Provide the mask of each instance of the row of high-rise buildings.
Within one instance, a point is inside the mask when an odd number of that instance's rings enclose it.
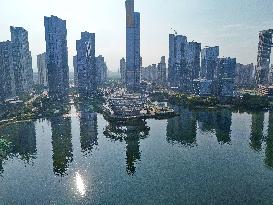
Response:
[[[46,49],[47,51],[37,56],[38,80],[38,84],[48,88],[49,96],[59,99],[65,98],[68,96],[69,88],[69,74],[68,59],[67,36],[66,21],[54,16],[44,18]],[[33,87],[33,74],[31,53],[29,49],[28,33],[24,28],[18,27],[10,27],[11,37],[11,41],[0,42],[0,85],[0,99],[4,100],[8,98],[13,98],[16,96],[20,96],[31,91]],[[74,58],[75,84],[81,95],[89,95],[95,93],[98,85],[106,81],[107,75],[107,66],[103,56],[95,56],[95,33],[82,32],[81,39],[76,42],[77,54]]]
[[[45,17],[44,21],[45,29],[46,52],[37,56],[38,76],[38,83],[44,86],[48,86],[49,94],[51,97],[64,98],[68,96],[69,86],[68,50],[67,45],[67,36],[66,21],[54,16],[49,17]],[[102,55],[96,57],[95,33],[83,32],[81,34],[81,39],[76,41],[76,45],[77,55],[73,57],[74,75],[74,85],[78,90],[80,95],[85,96],[89,96],[95,93],[98,85],[106,81],[107,75],[107,66]]]
[[[26,93],[30,92],[33,84],[33,80],[32,59],[30,49],[29,51],[28,32],[24,28],[20,27],[10,27],[11,37],[11,41],[0,42],[0,71],[1,69],[0,78],[0,100],[4,100],[8,98],[12,98],[16,96],[20,96]]]

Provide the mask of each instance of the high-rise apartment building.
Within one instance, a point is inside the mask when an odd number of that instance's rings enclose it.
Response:
[[[97,73],[96,66],[95,45],[95,33],[83,32],[81,34],[81,39],[76,41],[77,57],[77,62],[78,82],[78,88],[80,95],[87,96],[92,94],[96,91],[97,87]]]
[[[157,67],[158,73],[158,83],[162,85],[165,85],[167,81],[167,68],[165,56],[163,56],[162,55],[161,60]]]
[[[4,100],[8,98],[14,97],[16,94],[15,80],[14,71],[12,64],[12,43],[9,41],[5,41],[7,42],[0,42],[0,100]]]
[[[187,37],[185,36],[173,34],[169,34],[169,49],[168,76],[168,80],[169,82],[171,87],[175,87],[179,89],[184,90],[185,84],[184,85],[185,72],[183,72],[186,68],[186,57]]]
[[[120,61],[120,69],[121,81],[124,85],[126,82],[126,62],[125,58],[122,58]]]
[[[219,56],[219,47],[217,46],[213,47],[205,47],[201,52],[201,66],[200,77],[209,80],[213,80],[214,78],[216,68],[217,64],[217,59]]]
[[[215,85],[216,89],[216,93],[214,93],[218,96],[225,97],[232,97],[233,95],[235,84],[235,80],[236,62],[236,58],[231,58],[227,57],[229,58],[219,58],[217,61]]]
[[[69,76],[68,59],[67,36],[66,21],[59,18],[55,16],[45,17],[44,20],[45,31],[46,49],[46,64],[48,72],[48,80],[49,94],[51,97],[55,97],[60,99],[67,98],[69,90]]]
[[[106,82],[107,78],[107,76],[108,68],[103,56],[102,55],[98,55],[100,56],[96,57],[96,63],[97,77],[97,81],[98,85],[100,85]]]
[[[236,72],[235,83],[236,87],[241,88],[249,88],[254,86],[255,85],[254,74],[255,68],[253,64],[244,65],[239,63],[237,63],[236,68]]]
[[[15,27],[11,26],[10,29],[11,34],[12,50],[12,64],[14,71],[14,76],[16,88],[16,95],[20,95],[26,92],[30,92],[32,88],[33,84],[33,78],[32,59],[30,49],[29,51],[28,33],[24,28],[20,27]]]
[[[129,90],[136,90],[139,88],[140,82],[140,66],[141,62],[140,53],[140,13],[134,11],[134,0],[126,0],[126,54],[126,85]]]
[[[270,67],[271,47],[273,46],[272,37],[273,33],[273,29],[269,29],[271,30],[265,30],[260,32],[259,35],[258,54],[257,61],[256,78],[257,84],[265,85],[269,84],[270,76],[269,78]]]
[[[37,55],[37,60],[38,76],[38,84],[46,87],[48,86],[48,77],[46,63],[46,53],[42,53],[42,54]]]

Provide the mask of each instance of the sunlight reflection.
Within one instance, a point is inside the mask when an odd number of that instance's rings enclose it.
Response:
[[[86,189],[83,178],[82,177],[79,173],[80,172],[76,172],[76,185],[77,189],[81,196],[84,196],[86,193]]]

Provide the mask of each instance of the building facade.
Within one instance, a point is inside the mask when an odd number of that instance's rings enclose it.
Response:
[[[183,86],[182,82],[184,75],[183,71],[186,67],[186,57],[185,53],[187,44],[187,37],[182,35],[170,34],[169,37],[169,53],[168,72],[168,80],[169,82],[171,87],[181,88]]]
[[[106,82],[107,80],[107,76],[108,68],[104,58],[102,55],[98,55],[100,56],[96,57],[96,63],[97,77],[97,81],[98,85],[100,85]]]
[[[269,80],[270,62],[271,52],[271,48],[273,45],[272,41],[273,29],[269,29],[271,30],[265,30],[260,32],[259,35],[258,54],[257,61],[256,78],[257,84],[265,85],[269,84]]]
[[[162,55],[161,60],[157,67],[158,77],[158,83],[161,85],[166,85],[167,81],[167,70],[166,59],[164,55],[163,57]]]
[[[239,63],[238,63],[236,65],[236,72],[235,83],[236,87],[241,88],[249,88],[254,86],[255,84],[254,76],[255,68],[253,64],[244,65]]]
[[[51,97],[55,97],[60,99],[68,97],[69,87],[69,76],[68,59],[67,36],[66,21],[59,18],[55,16],[45,17],[44,18],[45,33],[46,49],[46,64],[48,72],[48,80],[49,94]]]
[[[123,84],[127,83],[126,82],[126,62],[125,58],[122,58],[120,61],[120,73],[122,85]]]
[[[140,84],[140,67],[141,62],[140,53],[140,13],[134,11],[134,0],[126,0],[126,54],[126,77],[125,75],[127,89],[132,90],[136,90],[139,88]]]
[[[96,67],[95,46],[95,35],[94,33],[82,32],[81,35],[81,39],[76,41],[77,57],[77,65],[76,65],[78,76],[78,86],[79,94],[82,95],[90,95],[94,93],[96,91],[97,87],[97,72]]]
[[[215,84],[216,92],[216,96],[225,97],[232,97],[234,92],[235,84],[235,80],[236,62],[236,58],[231,58],[227,57],[229,58],[219,58],[217,61],[216,75]]]
[[[37,60],[38,76],[38,84],[43,86],[46,87],[48,86],[48,77],[46,63],[46,53],[42,53],[42,54],[37,55]]]
[[[14,72],[14,76],[16,88],[16,94],[19,95],[24,94],[22,93],[30,92],[33,86],[33,78],[32,59],[30,49],[29,51],[28,33],[24,28],[20,27],[15,27],[11,26],[10,29],[11,34],[12,50],[12,61]]]
[[[217,60],[219,56],[219,47],[217,46],[213,47],[205,47],[201,52],[201,66],[200,77],[204,79],[211,80],[213,80],[215,76],[214,77],[215,73],[217,64]]]
[[[8,98],[11,98],[15,96],[16,94],[15,80],[14,71],[12,64],[12,43],[9,41],[5,41],[7,42],[0,42],[0,100],[2,101]]]

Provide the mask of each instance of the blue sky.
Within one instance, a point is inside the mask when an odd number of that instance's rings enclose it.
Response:
[[[171,28],[175,28],[180,34],[186,35],[190,41],[194,40],[202,43],[202,47],[220,45],[220,55],[225,56],[236,57],[238,62],[245,63],[256,63],[257,48],[258,40],[258,31],[266,29],[273,28],[273,0],[135,0],[135,9],[141,13],[141,53],[143,57],[143,64],[146,65],[159,62],[161,55],[168,56],[168,35],[171,31]],[[44,16],[56,15],[63,19],[67,20],[69,56],[69,61],[70,69],[73,70],[72,63],[72,56],[76,54],[75,45],[82,31],[96,32],[96,54],[105,56],[108,65],[111,70],[117,70],[119,66],[119,61],[125,54],[125,8],[124,4],[125,0],[11,0],[2,0],[0,10],[0,41],[10,40],[9,25],[21,26],[29,31],[29,36],[30,46],[33,57],[33,66],[36,71],[36,55],[45,51],[44,31],[43,20]]]

